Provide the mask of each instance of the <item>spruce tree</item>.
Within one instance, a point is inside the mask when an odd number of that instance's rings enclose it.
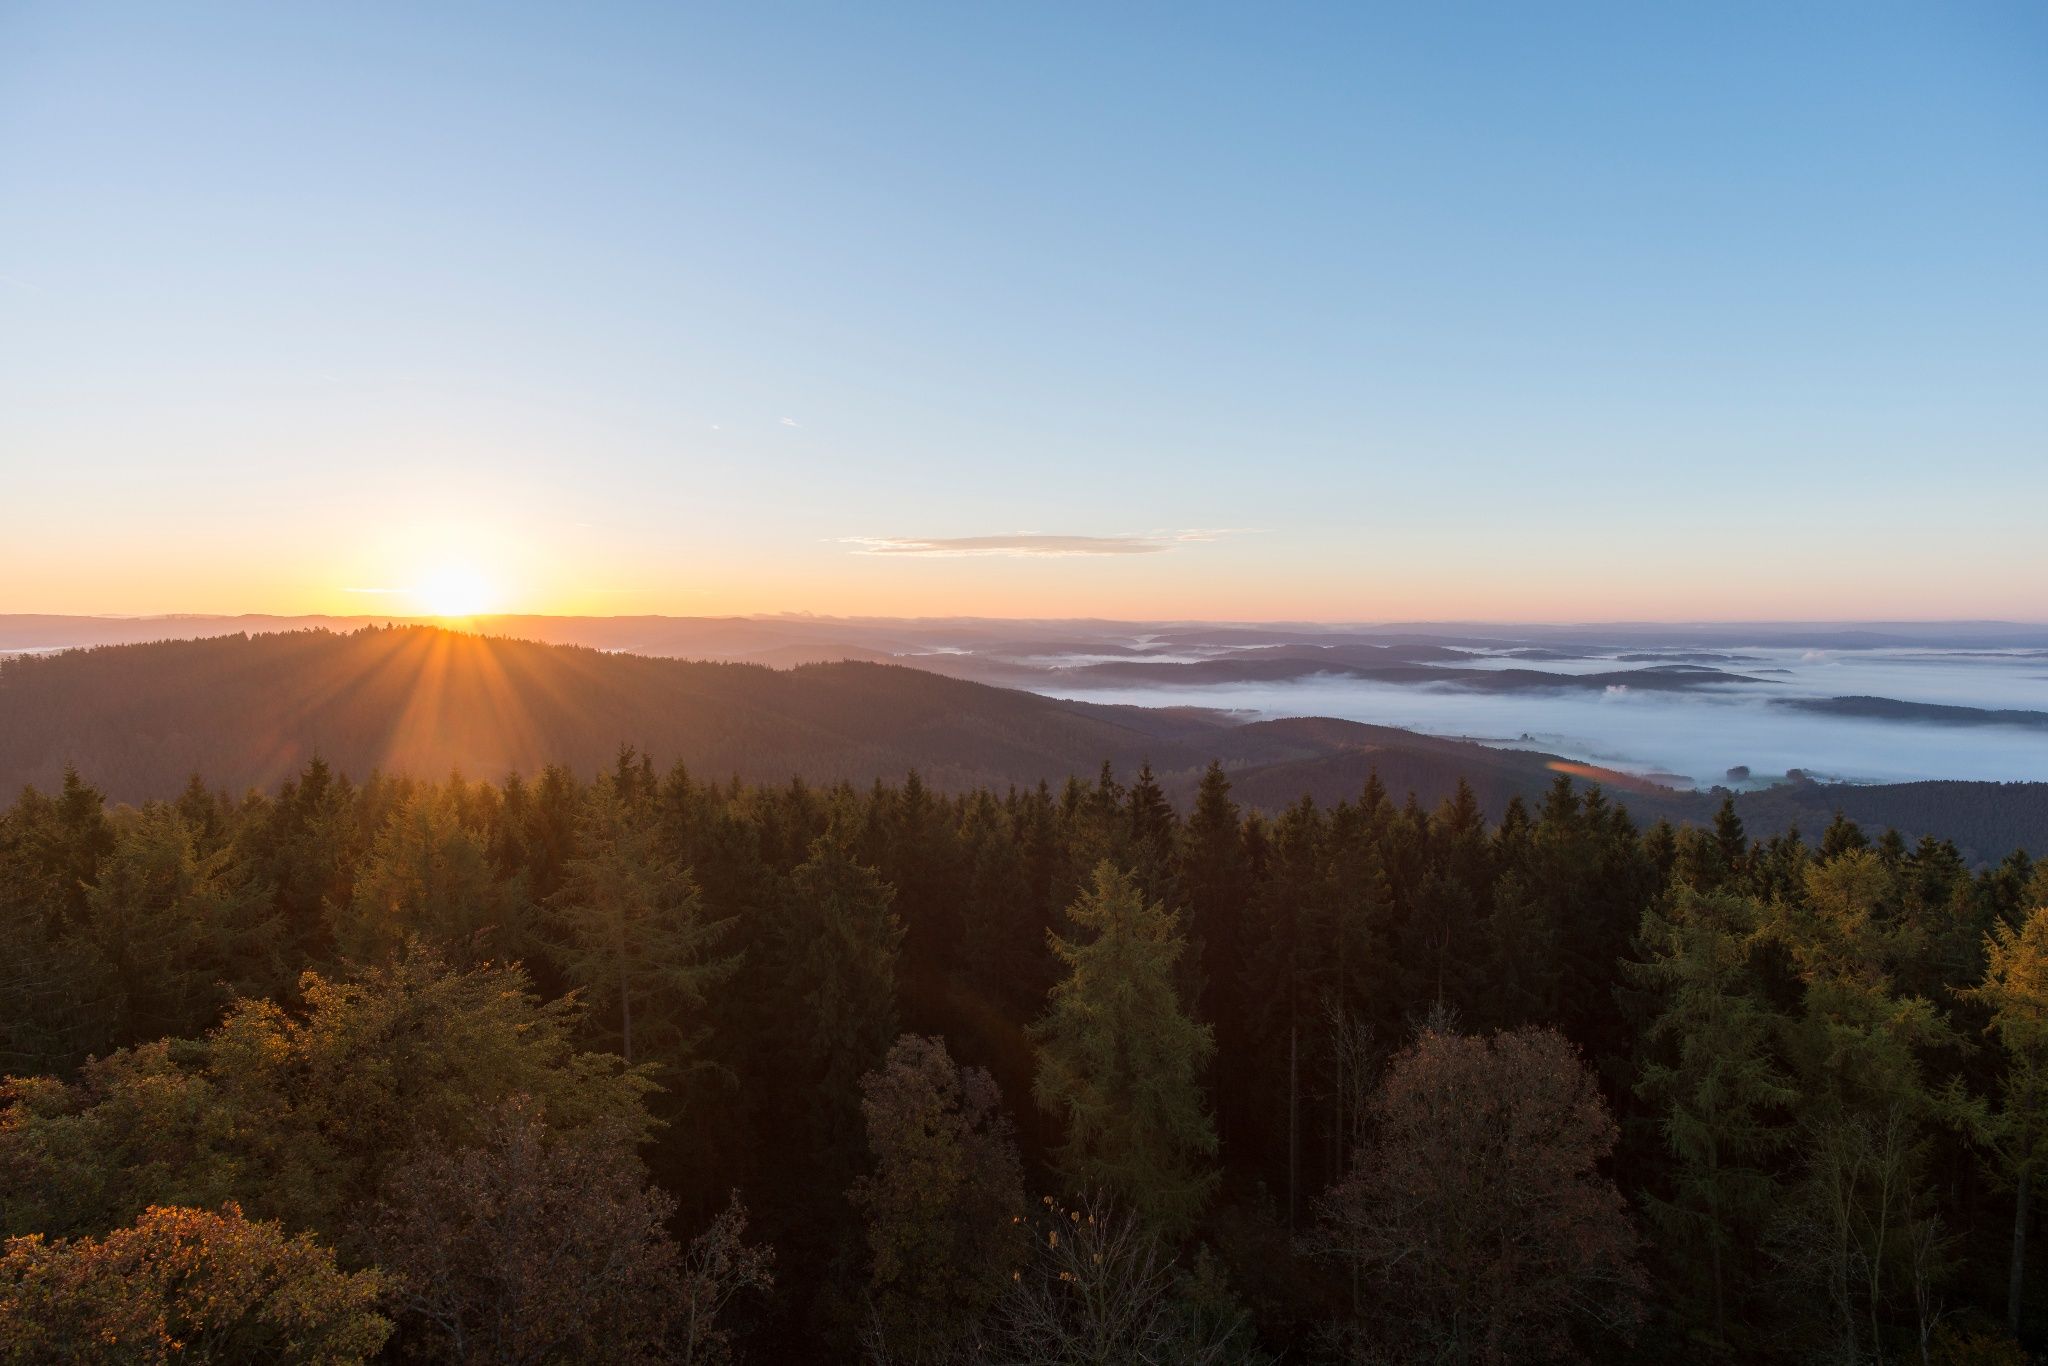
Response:
[[[1782,1024],[1762,998],[1749,961],[1760,928],[1758,907],[1744,897],[1681,886],[1666,909],[1647,912],[1641,937],[1648,961],[1632,965],[1631,975],[1652,994],[1658,1012],[1643,1036],[1652,1050],[1634,1089],[1652,1106],[1674,1168],[1669,1195],[1650,1197],[1650,1213],[1667,1234],[1666,1246],[1682,1257],[1703,1259],[1715,1336],[1726,1342],[1731,1263],[1740,1263],[1770,1213],[1777,1190],[1767,1161],[1787,1140],[1784,1115],[1798,1094],[1775,1061],[1771,1040]]]
[[[776,958],[797,1013],[790,1030],[792,1077],[819,1143],[839,1155],[857,1151],[860,1141],[860,1077],[881,1065],[897,1034],[896,991],[897,960],[905,930],[892,909],[894,892],[875,869],[859,862],[843,829],[817,840],[807,860],[792,872]]]

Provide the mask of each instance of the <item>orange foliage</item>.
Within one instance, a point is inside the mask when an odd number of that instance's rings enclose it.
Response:
[[[134,1224],[99,1238],[47,1241],[40,1235],[10,1239],[0,1260],[0,1358],[12,1362],[106,1361],[143,1363],[258,1360],[331,1366],[367,1360],[381,1348],[392,1326],[373,1310],[383,1283],[377,1272],[344,1273],[309,1235],[287,1236],[276,1223],[248,1221],[231,1202],[219,1212],[151,1205]]]

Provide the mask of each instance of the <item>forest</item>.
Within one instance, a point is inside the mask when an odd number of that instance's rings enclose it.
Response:
[[[1222,763],[1240,803],[1276,815],[1306,794],[1326,806],[1355,798],[1369,774],[1432,809],[1465,784],[1493,823],[1516,795],[1534,805],[1560,770],[1605,785],[1645,822],[1706,823],[1721,796],[1567,761],[1550,753],[1312,715],[1255,718],[1202,706],[1132,706],[1074,701],[933,673],[929,665],[843,660],[787,667],[641,655],[410,624],[339,632],[317,629],[173,640],[0,657],[0,792],[56,787],[73,764],[116,803],[175,797],[194,771],[231,792],[276,788],[317,755],[342,772],[462,773],[495,782],[556,763],[587,774],[609,765],[620,740],[699,773],[760,783],[867,784],[916,770],[927,785],[949,795],[1060,783],[1108,761],[1127,774],[1149,762],[1168,801],[1187,810],[1211,761]],[[1996,861],[2015,847],[2048,848],[2048,783],[1951,781],[1852,783],[1797,779],[1734,794],[1739,814],[1754,835],[1823,829],[1837,812],[1872,828],[1952,840],[1969,863]]]
[[[1369,775],[1347,799],[1251,809],[1216,764],[1177,806],[1150,769],[948,793],[917,775],[867,786],[729,781],[622,750],[601,770],[552,766],[495,781],[344,775],[317,759],[271,790],[218,791],[196,776],[176,799],[114,805],[79,771],[19,794],[0,830],[0,1361],[245,1361],[1107,1363],[1700,1361],[2022,1363],[2048,1332],[2030,1203],[2048,1148],[2048,866],[1854,825],[1752,838],[1731,801],[1706,825],[1639,824],[1616,798],[1564,776],[1492,819],[1465,784],[1431,807]]]

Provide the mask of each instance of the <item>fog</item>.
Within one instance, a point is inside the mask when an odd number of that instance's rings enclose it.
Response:
[[[1826,716],[1774,704],[1773,698],[1870,695],[1907,701],[1997,709],[2048,710],[2048,659],[2024,652],[1746,650],[1744,660],[1714,665],[1761,681],[1720,684],[1689,692],[1543,690],[1519,693],[1483,693],[1445,686],[1406,686],[1320,676],[1295,682],[1173,687],[1078,688],[1051,680],[1036,689],[1056,696],[1141,705],[1206,705],[1263,718],[1324,715],[1491,743],[1536,748],[1637,773],[1678,775],[1699,786],[1732,782],[1723,775],[1738,765],[1751,769],[1750,785],[1762,785],[1797,767],[1818,778],[1871,783],[1941,778],[2009,781],[2048,780],[2048,730],[2008,726],[1965,726]],[[1546,662],[1537,667],[1562,674],[1616,669],[1612,655],[1584,660]],[[1473,664],[1527,667],[1522,660],[1478,657]]]

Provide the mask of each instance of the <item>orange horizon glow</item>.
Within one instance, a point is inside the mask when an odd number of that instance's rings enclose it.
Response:
[[[1158,554],[1059,558],[951,558],[863,555],[827,538],[792,536],[767,543],[695,533],[666,543],[573,522],[556,527],[530,508],[517,514],[395,525],[352,540],[340,526],[293,535],[267,524],[236,537],[194,538],[173,554],[143,537],[111,537],[104,553],[49,573],[56,542],[39,546],[40,528],[0,547],[0,613],[121,616],[258,615],[465,621],[510,616],[745,616],[791,614],[884,618],[1097,619],[1131,621],[1462,622],[1502,623],[2041,620],[2040,566],[2030,545],[1985,545],[1975,575],[1986,591],[1968,604],[1917,572],[1908,559],[1838,563],[1730,560],[1702,576],[1700,562],[1640,543],[1604,544],[1598,554],[1530,556],[1499,546],[1361,540],[1328,552],[1276,535],[1179,546]]]

